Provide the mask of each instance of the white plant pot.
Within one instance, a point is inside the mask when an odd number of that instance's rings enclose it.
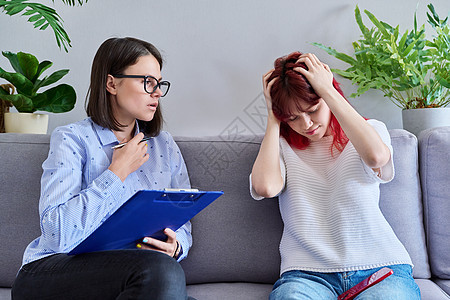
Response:
[[[48,114],[22,113],[11,112],[9,113],[5,113],[4,118],[5,128],[5,132],[10,133],[24,133],[45,134],[47,133],[48,123]]]
[[[430,108],[412,109],[402,110],[403,128],[408,131],[418,136],[421,131],[427,129],[437,127],[446,126],[450,126],[450,108],[441,107],[439,108]]]

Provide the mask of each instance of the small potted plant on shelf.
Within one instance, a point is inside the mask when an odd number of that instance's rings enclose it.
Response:
[[[11,94],[3,88],[0,88],[0,100],[9,103],[17,109],[18,113],[9,112],[5,112],[4,117],[5,128],[6,132],[35,133],[46,133],[48,124],[48,114],[40,114],[34,112],[41,111],[56,113],[68,112],[73,109],[76,101],[76,93],[72,86],[65,84],[61,84],[48,89],[41,93],[37,93],[39,89],[53,84],[58,81],[67,74],[70,70],[59,70],[41,79],[39,78],[45,70],[51,67],[53,63],[49,61],[43,61],[39,63],[38,59],[31,54],[22,52],[15,53],[9,52],[1,52],[9,61],[15,72],[8,72],[0,68],[0,77],[5,79],[14,86],[17,92],[16,94]]]
[[[352,56],[337,51],[319,43],[314,44],[336,58],[348,63],[350,67],[345,70],[333,69],[334,72],[352,81],[352,83],[358,85],[357,91],[350,96],[353,97],[360,96],[370,89],[378,89],[395,104],[402,109],[403,127],[407,130],[417,135],[423,129],[439,126],[450,126],[450,108],[445,108],[450,102],[450,29],[448,18],[441,20],[432,4],[428,4],[428,22],[434,30],[432,38],[427,38],[425,34],[425,25],[418,27],[416,13],[414,15],[414,28],[401,33],[398,25],[394,27],[376,18],[373,14],[366,10],[364,11],[375,27],[369,28],[365,27],[358,5],[355,10],[355,19],[362,33],[361,38],[353,43],[354,52]]]

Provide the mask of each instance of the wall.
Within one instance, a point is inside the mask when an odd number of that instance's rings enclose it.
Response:
[[[66,53],[57,49],[52,31],[36,31],[23,17],[0,14],[0,50],[32,52],[40,61],[47,59],[54,62],[54,70],[68,68],[72,71],[63,80],[76,88],[78,99],[75,109],[68,113],[51,115],[48,132],[60,125],[79,120],[85,117],[84,102],[89,83],[90,65],[98,46],[109,37],[132,36],[150,41],[161,50],[166,61],[163,71],[163,77],[172,83],[170,93],[160,101],[166,120],[165,129],[176,135],[192,136],[241,133],[246,134],[264,133],[264,117],[265,111],[261,80],[262,75],[272,67],[274,59],[293,51],[314,52],[325,62],[335,68],[346,68],[344,64],[311,45],[312,42],[319,42],[349,54],[352,49],[351,44],[360,34],[354,19],[354,9],[357,2],[361,10],[367,9],[380,19],[392,25],[400,24],[401,30],[412,27],[414,13],[417,4],[419,25],[425,22],[428,2],[389,0],[334,1],[254,0],[200,1],[186,0],[158,1],[143,0],[123,1],[114,0],[96,1],[92,0],[80,7],[68,7],[58,0],[54,4],[49,0],[40,1],[55,8],[64,21],[64,25],[72,41],[72,48]],[[361,97],[349,100],[364,117],[381,119],[390,128],[402,128],[401,111],[378,91],[370,91]],[[434,5],[441,17],[450,12],[450,0],[434,0]],[[348,80],[338,78],[346,94],[350,95],[355,89]],[[11,71],[8,61],[1,55],[0,66]],[[365,17],[366,25],[371,24]]]

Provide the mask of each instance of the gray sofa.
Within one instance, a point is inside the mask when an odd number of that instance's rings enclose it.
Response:
[[[255,201],[249,196],[248,176],[259,148],[260,136],[217,137],[204,138],[176,138],[187,164],[193,187],[205,190],[222,190],[226,193],[192,220],[194,243],[188,258],[181,262],[187,276],[188,294],[198,299],[267,299],[273,283],[278,279],[280,259],[278,249],[283,225],[280,217],[276,198]],[[396,170],[396,177],[391,183],[382,185],[381,208],[397,234],[408,250],[415,265],[414,276],[422,292],[422,299],[450,299],[450,226],[450,126],[422,132],[418,141],[415,136],[403,130],[391,130]],[[0,299],[10,299],[10,289],[21,262],[23,252],[27,244],[40,234],[38,214],[39,185],[41,173],[41,164],[48,154],[49,135],[0,134]]]

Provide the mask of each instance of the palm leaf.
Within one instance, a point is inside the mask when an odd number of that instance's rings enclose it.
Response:
[[[66,32],[63,27],[60,17],[55,10],[39,3],[33,3],[26,0],[0,0],[0,6],[5,12],[7,14],[11,16],[24,11],[23,16],[30,16],[27,21],[33,24],[35,28],[39,28],[40,30],[44,30],[50,26],[54,33],[59,48],[63,47],[66,52],[68,52],[68,47],[71,47],[70,40]],[[63,0],[71,3],[75,1]],[[82,2],[81,0],[77,2]]]
[[[76,0],[78,1],[72,0],[61,0],[63,3],[69,6],[75,6],[75,5],[77,1],[79,6],[80,4],[80,6],[84,4],[84,1],[83,0]],[[85,1],[87,4],[88,0],[87,0]],[[52,0],[53,2],[55,1],[53,0]]]

